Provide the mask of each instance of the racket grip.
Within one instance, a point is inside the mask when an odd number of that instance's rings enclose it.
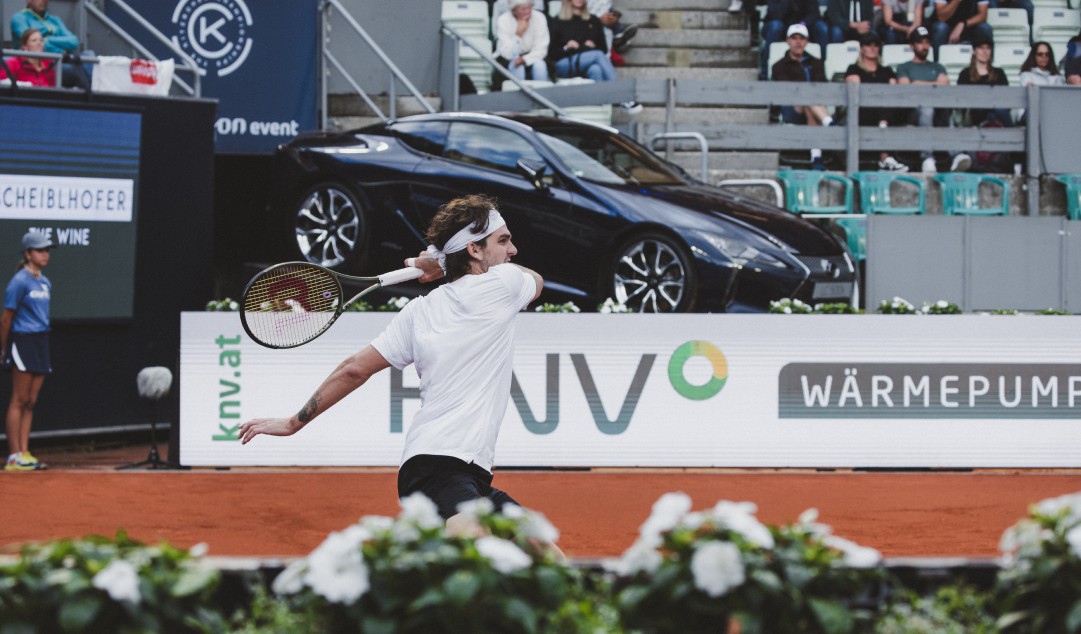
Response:
[[[381,286],[388,286],[419,278],[424,274],[423,270],[413,267],[407,267],[383,274],[377,277]]]

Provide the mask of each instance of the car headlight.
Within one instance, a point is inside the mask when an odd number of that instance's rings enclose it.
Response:
[[[781,269],[788,268],[788,264],[771,254],[743,239],[700,231],[695,233],[715,249],[741,267],[752,268],[777,268]]]

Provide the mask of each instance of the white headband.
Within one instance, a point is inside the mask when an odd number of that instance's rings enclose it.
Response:
[[[437,249],[434,245],[429,245],[427,252],[437,258],[442,269],[446,272],[446,255],[464,250],[470,243],[482,240],[500,228],[506,225],[505,221],[497,210],[489,209],[487,228],[475,233],[471,229],[474,223],[466,225],[447,241],[442,250]]]

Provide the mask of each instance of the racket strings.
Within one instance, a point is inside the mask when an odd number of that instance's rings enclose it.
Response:
[[[334,319],[343,300],[341,288],[332,274],[322,268],[300,264],[288,264],[266,270],[250,283],[244,298],[243,312],[251,335],[266,344],[276,347],[290,347],[305,342],[322,332]]]

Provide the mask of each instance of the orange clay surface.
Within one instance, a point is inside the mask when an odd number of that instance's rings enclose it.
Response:
[[[720,499],[757,503],[759,520],[776,525],[793,521],[809,506],[819,509],[819,521],[832,526],[836,534],[880,550],[887,557],[995,557],[1002,531],[1022,517],[1034,501],[1081,490],[1081,471],[1005,470],[965,472],[833,472],[754,470],[630,470],[576,471],[497,471],[494,483],[527,506],[543,512],[562,533],[558,543],[571,558],[615,557],[632,544],[654,501],[665,492],[683,491],[692,497],[696,509],[710,507]],[[173,471],[116,471],[114,467],[146,458],[147,447],[129,447],[89,453],[37,450],[34,454],[51,465],[49,471],[29,473],[0,472],[0,498],[4,519],[0,524],[0,551],[12,552],[19,543],[98,534],[113,535],[120,528],[143,542],[165,541],[182,548],[206,541],[211,556],[293,557],[308,554],[332,530],[339,530],[366,514],[395,515],[398,510],[393,469],[253,469]]]

